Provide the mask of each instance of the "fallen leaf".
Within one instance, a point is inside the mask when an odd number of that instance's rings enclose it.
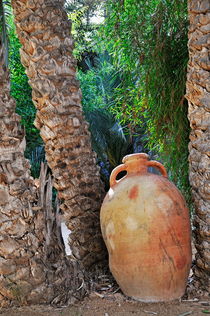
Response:
[[[210,314],[210,310],[203,310],[202,313],[209,314]]]
[[[198,302],[200,300],[197,298],[192,298],[194,299],[182,300],[182,302]]]
[[[93,292],[95,295],[101,297],[99,298],[104,298],[104,295],[101,294],[97,292]]]
[[[192,311],[188,311],[190,312],[186,312],[178,315],[176,316],[186,316],[192,314]]]

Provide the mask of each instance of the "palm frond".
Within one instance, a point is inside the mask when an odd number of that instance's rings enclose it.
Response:
[[[38,178],[39,176],[41,165],[41,163],[46,161],[45,158],[45,152],[44,147],[42,144],[41,146],[37,146],[32,152],[30,157],[31,169],[32,176],[35,178]]]
[[[112,114],[105,109],[96,109],[90,112],[89,111],[85,113],[87,119],[90,125],[90,129],[91,133],[93,146],[98,155],[99,159],[105,163],[108,159],[111,169],[120,164],[124,155],[131,151],[132,147],[131,138],[130,140],[130,135],[125,133],[121,125],[116,120]]]

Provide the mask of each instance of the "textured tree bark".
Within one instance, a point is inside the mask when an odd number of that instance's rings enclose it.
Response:
[[[61,202],[60,207],[64,214],[64,219],[68,227],[72,232],[69,237],[69,241],[73,256],[87,267],[104,258],[105,253],[100,231],[99,218],[99,210],[103,193],[102,187],[94,153],[91,148],[90,135],[87,124],[84,120],[81,105],[81,95],[78,83],[75,77],[75,61],[72,55],[73,44],[70,32],[70,25],[63,7],[64,0],[13,0],[12,5],[14,10],[17,32],[22,45],[21,54],[22,63],[26,67],[26,71],[32,90],[33,101],[38,111],[35,122],[36,127],[40,129],[40,133],[45,143],[46,158],[54,176],[54,185],[58,192],[58,196]]]
[[[41,175],[40,179],[35,181],[30,175],[30,163],[24,158],[25,140],[24,132],[20,125],[20,117],[15,112],[15,101],[10,95],[9,73],[5,63],[5,51],[0,37],[0,307],[14,305],[31,304],[52,303],[65,303],[74,301],[84,296],[85,286],[79,290],[83,277],[80,270],[75,262],[67,262],[64,252],[64,248],[60,239],[59,234],[58,216],[53,212],[51,200],[52,189],[50,178],[46,179],[46,169],[42,169]]]
[[[192,188],[192,192],[195,204],[195,215],[194,219],[195,229],[195,244],[197,249],[196,264],[194,271],[195,277],[195,284],[197,288],[208,294],[210,291],[210,0],[189,0],[188,4],[190,24],[189,33],[189,57],[187,85],[187,92],[186,96],[189,102],[189,119],[192,130],[190,137],[189,151],[190,175],[190,181]]]
[[[23,131],[19,125],[20,118],[15,112],[15,102],[10,95],[9,74],[5,64],[5,51],[0,38],[0,222],[0,306],[9,305],[11,301],[16,302],[20,301],[23,302],[28,292],[32,291],[36,281],[36,286],[42,285],[44,278],[42,273],[29,281],[29,275],[37,272],[33,272],[33,268],[39,269],[35,262],[36,258],[34,255],[38,248],[38,239],[33,234],[35,229],[40,233],[40,241],[43,241],[43,234],[39,226],[35,228],[34,220],[37,215],[33,210],[33,205],[35,202],[37,190],[33,183],[29,170],[29,163],[24,157],[25,140]],[[30,247],[32,243],[35,247]]]
[[[23,131],[19,125],[20,118],[15,112],[15,101],[10,97],[9,75],[5,65],[4,50],[0,38],[0,218],[1,222],[0,227],[0,306],[9,305],[12,301],[15,303],[24,303],[27,294],[37,287],[41,286],[44,281],[44,275],[41,271],[41,266],[36,264],[37,255],[33,255],[38,251],[42,254],[42,246],[37,246],[43,242],[43,230],[44,222],[40,225],[34,223],[38,215],[38,212],[34,212],[33,207],[36,201],[37,195],[37,190],[30,175],[28,162],[24,157],[25,140]],[[39,241],[34,234],[35,229],[39,236]],[[29,282],[30,276],[32,276]]]

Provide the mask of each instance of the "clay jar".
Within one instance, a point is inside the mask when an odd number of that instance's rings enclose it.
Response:
[[[109,264],[111,272],[122,290],[125,294],[135,299],[146,302],[168,301],[180,298],[184,294],[191,265],[191,237],[189,213],[184,200],[178,189],[167,178],[167,173],[163,165],[156,161],[148,161],[148,154],[134,154],[124,157],[123,164],[114,169],[110,178],[110,189],[106,196],[102,206],[100,215],[102,234],[108,250],[109,256]],[[155,167],[160,171],[161,175],[156,175],[148,172],[148,167]],[[128,173],[117,182],[116,178],[120,171],[125,171]]]

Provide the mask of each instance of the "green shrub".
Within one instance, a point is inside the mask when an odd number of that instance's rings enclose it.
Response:
[[[187,1],[181,0],[154,0],[150,1],[140,0],[109,1],[107,3],[108,16],[101,31],[105,48],[113,58],[115,67],[119,70],[121,77],[121,83],[117,89],[115,103],[112,109],[119,119],[134,130],[140,126],[144,126],[147,131],[146,136],[149,149],[157,153],[169,171],[170,177],[178,186],[189,200],[190,199],[188,177],[188,152],[189,126],[187,118],[187,103],[184,98],[185,93],[186,69],[188,57],[187,40]]]

